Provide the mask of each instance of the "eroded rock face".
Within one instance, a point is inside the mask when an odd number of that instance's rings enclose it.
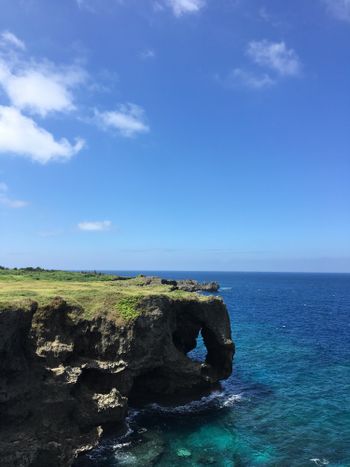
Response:
[[[68,306],[62,299],[57,298],[48,307],[38,308],[34,301],[25,309],[9,310],[0,312],[0,454],[2,467],[13,466],[69,466],[78,454],[92,448],[98,443],[106,424],[121,425],[126,415],[129,395],[144,391],[160,394],[189,393],[196,390],[206,388],[231,374],[234,346],[231,339],[229,319],[225,305],[218,297],[207,301],[170,299],[165,297],[143,299],[142,314],[134,321],[121,326],[103,316],[90,320],[84,318],[82,310]],[[196,341],[200,331],[209,352],[204,363],[193,361],[185,355],[196,347]]]

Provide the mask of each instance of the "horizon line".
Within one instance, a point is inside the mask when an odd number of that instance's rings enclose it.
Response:
[[[92,269],[88,269],[88,271],[109,272],[167,272],[180,272],[203,273],[241,273],[245,274],[246,273],[277,274],[350,274],[350,271],[273,271],[251,270],[247,271],[237,270],[201,270],[179,269],[99,269],[94,268]],[[75,269],[70,271],[82,271],[85,269]]]
[[[40,267],[38,268],[54,271],[83,272],[110,272],[117,273],[121,272],[158,273],[170,273],[174,272],[195,273],[222,273],[227,274],[232,273],[251,274],[249,273],[262,274],[350,274],[350,271],[300,271],[276,270],[272,271],[260,270],[215,270],[217,269],[210,270],[174,269],[136,269],[128,268],[122,269],[100,268],[76,268],[72,269],[68,268],[33,266],[8,266],[0,265],[7,269],[25,269],[29,267],[35,268]]]

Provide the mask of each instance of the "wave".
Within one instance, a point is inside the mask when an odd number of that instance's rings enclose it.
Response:
[[[243,397],[243,395],[241,394],[234,394],[230,396],[223,402],[223,407],[231,407],[237,402],[238,402],[242,401]]]
[[[119,449],[123,449],[123,448],[131,446],[132,443],[130,442],[125,442],[123,443],[119,443],[113,444],[113,448],[117,450]]]
[[[165,406],[155,403],[149,405],[144,409],[148,411],[151,410],[159,413],[170,414],[183,414],[196,413],[201,412],[205,410],[232,407],[235,403],[240,402],[243,398],[242,394],[228,394],[224,392],[215,391],[208,396],[205,396],[198,400],[192,401],[183,405],[173,406]]]
[[[323,458],[324,459],[316,458],[312,458],[309,460],[319,466],[326,465],[328,465],[330,463],[327,459]]]
[[[243,394],[231,394],[224,391],[215,391],[209,395],[182,405],[172,406],[164,406],[156,403],[150,404],[141,409],[129,408],[129,413],[125,420],[126,428],[125,433],[117,437],[106,438],[100,445],[91,452],[85,455],[92,461],[97,462],[101,459],[111,456],[118,461],[118,465],[127,465],[129,466],[136,465],[136,458],[130,450],[134,444],[136,440],[141,438],[139,437],[149,430],[139,425],[137,419],[139,415],[162,415],[175,415],[198,414],[210,410],[226,409],[243,400]]]
[[[132,427],[134,420],[140,413],[140,411],[132,408],[129,408],[128,415],[125,419],[126,431],[124,434],[119,437],[118,436],[119,448],[126,447],[122,445],[126,445],[130,444],[127,440],[135,431],[135,427]],[[118,449],[118,444],[113,446],[114,448]]]

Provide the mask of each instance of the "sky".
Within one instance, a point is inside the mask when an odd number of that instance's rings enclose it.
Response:
[[[350,272],[350,0],[323,0],[283,2],[271,0],[0,0],[0,264],[10,267],[33,266],[72,269]]]

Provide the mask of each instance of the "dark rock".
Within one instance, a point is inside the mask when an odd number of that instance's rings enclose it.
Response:
[[[121,426],[126,416],[129,396],[137,397],[147,392],[156,394],[189,394],[193,391],[207,388],[231,374],[234,346],[231,338],[229,317],[225,306],[221,299],[214,297],[204,301],[193,298],[172,299],[165,296],[145,298],[142,303],[142,314],[135,320],[118,327],[115,322],[102,316],[87,320],[80,308],[70,306],[58,297],[48,306],[39,308],[35,302],[29,302],[27,308],[0,310],[0,454],[2,467],[51,467],[70,466],[78,455],[91,449],[99,442],[105,425]],[[200,331],[208,351],[205,363],[192,361],[187,355],[195,346]],[[156,458],[162,454],[161,441],[152,439],[149,446]],[[152,462],[153,455],[145,462]]]
[[[139,279],[139,286],[160,285],[167,285],[171,286],[175,289],[181,290],[189,292],[205,291],[210,292],[217,292],[220,287],[219,283],[213,281],[207,282],[202,283],[192,279],[180,280],[173,280],[165,279],[155,276],[148,276],[140,275],[136,277]]]
[[[181,281],[177,281],[177,285],[178,289],[190,292],[203,291],[212,292],[216,292],[218,291],[220,287],[218,283],[216,282],[201,283],[197,281],[193,280],[179,280]]]

